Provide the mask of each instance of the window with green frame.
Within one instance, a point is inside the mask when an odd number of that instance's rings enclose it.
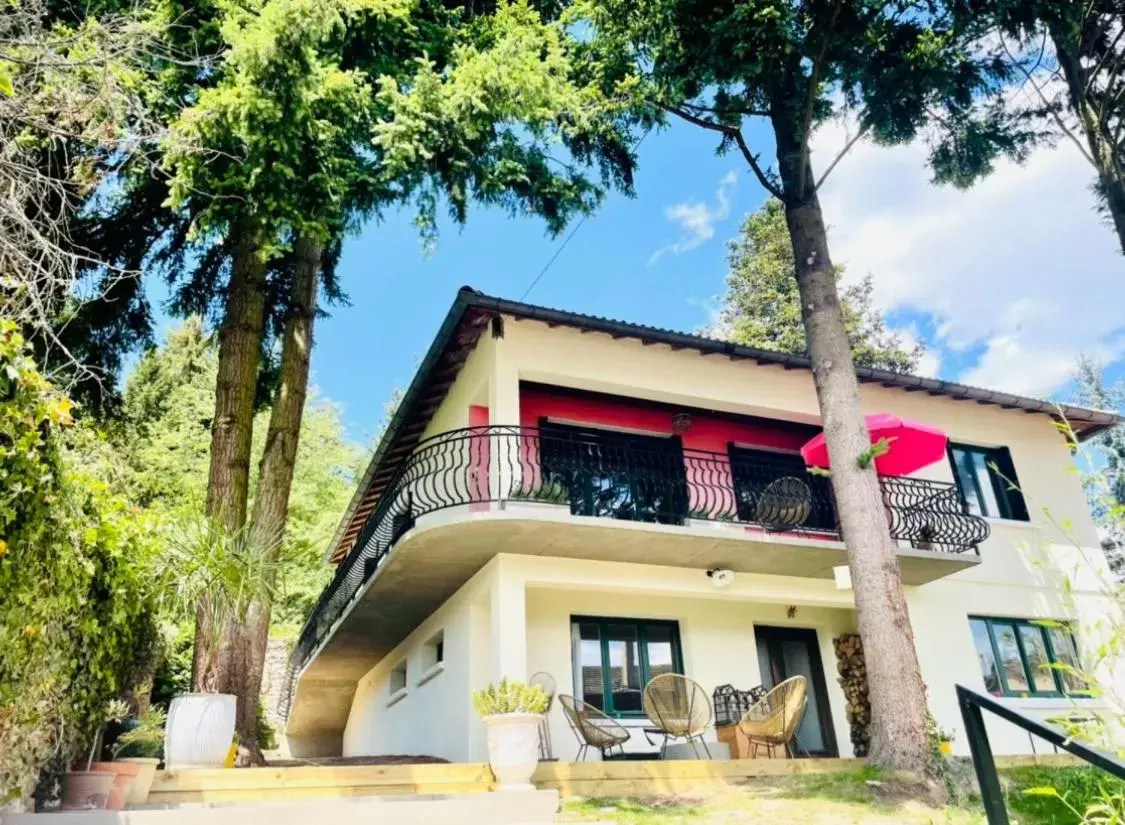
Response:
[[[986,690],[994,696],[1054,696],[1083,693],[1087,688],[1078,672],[1079,662],[1073,632],[1065,623],[1006,618],[970,617],[969,622]]]
[[[678,625],[675,621],[574,616],[571,621],[574,688],[576,697],[609,715],[619,717],[643,717],[641,699],[644,688],[653,677],[666,673],[683,673],[683,666]]]
[[[1019,484],[1009,450],[1005,447],[987,447],[950,443],[949,455],[954,477],[958,487],[971,513],[981,516],[1026,521],[1030,519],[1021,491],[1012,488]]]

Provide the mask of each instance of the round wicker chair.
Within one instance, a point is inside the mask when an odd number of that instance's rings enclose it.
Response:
[[[739,723],[739,730],[747,739],[751,747],[750,758],[756,758],[758,747],[764,744],[770,757],[774,757],[774,747],[783,746],[787,756],[793,757],[792,741],[807,705],[807,678],[799,675],[785,680],[774,687],[745,713]]]
[[[700,757],[699,744],[709,759],[711,755],[703,735],[712,720],[712,705],[706,692],[697,682],[678,674],[663,674],[652,679],[645,688],[642,699],[642,706],[649,719],[663,736],[659,757],[664,758],[669,740],[683,739],[692,746],[696,756]]]
[[[554,757],[550,734],[549,715],[554,702],[557,686],[555,679],[548,673],[540,671],[531,676],[528,683],[531,686],[539,686],[548,697],[548,705],[541,718],[539,725],[539,755],[540,761],[553,761]]]
[[[624,755],[623,744],[630,739],[630,732],[623,726],[596,708],[569,695],[559,694],[557,698],[571,728],[579,742],[579,748],[576,761],[582,761],[591,747],[598,749],[602,756],[602,760]],[[617,754],[612,753],[614,749],[618,750]]]
[[[807,484],[799,478],[789,476],[775,479],[761,492],[756,503],[755,514],[756,521],[767,531],[779,532],[794,529],[804,524],[810,516],[812,507],[812,494]]]

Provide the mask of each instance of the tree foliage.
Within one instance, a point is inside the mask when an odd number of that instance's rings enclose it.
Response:
[[[0,754],[0,803],[29,796],[46,764],[62,771],[89,744],[107,701],[129,687],[135,671],[157,643],[148,564],[155,550],[149,520],[114,491],[105,469],[112,460],[97,435],[72,421],[70,400],[52,388],[35,369],[24,342],[12,321],[0,321],[0,522]]]
[[[1125,428],[1119,425],[1096,436],[1091,445],[1099,460],[1089,473],[1082,476],[1090,506],[1101,535],[1101,542],[1112,572],[1120,581],[1125,581]],[[1075,403],[1096,409],[1119,411],[1125,410],[1125,385],[1120,381],[1111,385],[1106,385],[1103,365],[1084,355],[1079,361],[1074,377],[1077,387]]]
[[[708,332],[730,341],[767,350],[804,354],[808,351],[795,272],[792,247],[782,205],[774,198],[747,217],[741,225],[739,237],[728,244],[727,290],[720,306],[718,324]],[[924,348],[920,343],[908,349],[901,335],[888,330],[881,315],[872,302],[873,283],[870,274],[860,282],[843,286],[840,299],[854,360],[857,365],[908,373],[916,368]],[[844,267],[836,266],[838,284],[844,275]]]
[[[1016,87],[1000,89],[996,101],[1024,122],[1027,130],[1050,142],[1069,140],[1095,172],[1094,190],[1098,207],[1115,229],[1121,249],[1125,253],[1125,36],[1125,2],[1113,0],[961,0],[956,5],[964,18],[986,33],[980,47],[989,50],[997,62],[1010,66]]]
[[[196,317],[169,332],[162,345],[145,354],[130,376],[123,395],[122,419],[109,428],[109,442],[125,469],[121,484],[132,499],[163,522],[181,520],[201,511],[206,485],[216,362],[215,342]],[[338,406],[315,394],[306,405],[290,503],[290,519],[286,535],[286,560],[278,587],[274,633],[284,635],[298,630],[332,571],[320,561],[324,550],[350,497],[367,452],[347,438]],[[263,451],[268,407],[257,414],[253,455]],[[251,478],[252,491],[256,486],[256,476]]]

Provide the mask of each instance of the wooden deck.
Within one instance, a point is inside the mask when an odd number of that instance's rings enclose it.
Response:
[[[438,795],[486,792],[492,788],[493,778],[487,763],[360,766],[312,766],[168,771],[157,774],[148,804],[172,806],[188,803],[216,803],[412,794]],[[864,764],[860,759],[822,759],[782,760],[758,759],[719,761],[637,761],[541,763],[532,780],[539,789],[557,789],[562,797],[645,796],[674,795],[712,791],[760,777],[856,770]],[[997,757],[999,766],[1031,764],[1074,764],[1070,756]]]

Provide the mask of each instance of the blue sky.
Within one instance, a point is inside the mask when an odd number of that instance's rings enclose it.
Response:
[[[708,322],[708,302],[723,289],[725,240],[736,234],[739,218],[763,202],[764,193],[733,155],[716,158],[714,137],[693,127],[677,126],[650,135],[640,146],[635,198],[610,194],[597,214],[586,220],[527,298],[530,302],[690,331]],[[406,386],[460,285],[469,285],[490,294],[519,300],[570,230],[554,240],[546,235],[543,223],[533,218],[511,218],[500,211],[477,207],[463,229],[444,225],[436,251],[424,256],[409,210],[402,210],[347,242],[340,266],[341,281],[351,300],[351,307],[331,307],[331,317],[319,323],[313,360],[314,379],[323,394],[342,405],[351,435],[366,440],[381,419],[383,403],[394,386]],[[681,223],[668,219],[666,209],[683,204]],[[660,248],[678,245],[653,262],[649,260]]]
[[[1044,397],[1068,398],[1068,377],[1080,351],[1109,363],[1111,376],[1121,375],[1125,343],[1125,265],[1112,233],[1093,213],[1089,169],[1074,148],[1064,141],[1057,149],[1040,151],[1023,166],[1002,163],[991,177],[966,193],[933,187],[924,166],[924,145],[888,149],[858,143],[821,191],[834,261],[848,265],[848,278],[873,274],[876,300],[892,327],[928,344],[921,372],[972,384]],[[647,137],[640,147],[635,199],[612,193],[597,214],[586,220],[526,300],[530,302],[688,331],[709,322],[713,298],[723,291],[726,241],[735,235],[741,218],[762,203],[765,194],[737,155],[716,156],[713,135],[678,122]],[[312,377],[321,394],[341,405],[351,437],[366,443],[376,428],[392,388],[406,385],[460,286],[469,285],[491,294],[518,300],[563,241],[546,235],[541,222],[475,207],[464,229],[444,225],[437,250],[425,256],[409,210],[390,214],[346,243],[339,273],[352,305],[329,307],[330,316],[318,322]],[[830,123],[814,139],[813,167],[824,168],[848,137],[843,126]]]

